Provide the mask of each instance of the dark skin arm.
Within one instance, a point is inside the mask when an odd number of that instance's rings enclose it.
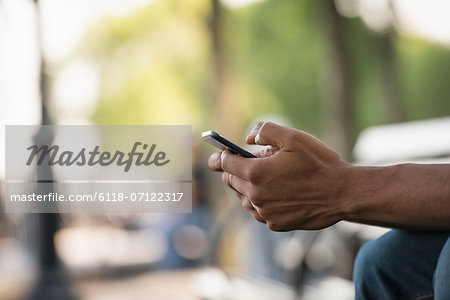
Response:
[[[222,172],[222,179],[228,186],[235,190],[244,207],[256,220],[267,223],[268,228],[275,231],[284,231],[300,229],[312,230],[325,228],[343,220],[382,226],[414,230],[450,230],[450,164],[404,164],[382,167],[355,166],[344,161],[332,150],[310,135],[302,131],[267,122],[257,124],[247,138],[247,143],[272,146],[270,148],[256,154],[258,158],[250,159],[235,155],[228,151],[213,154],[209,159],[209,167],[213,170]]]

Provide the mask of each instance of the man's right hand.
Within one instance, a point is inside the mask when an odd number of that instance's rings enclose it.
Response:
[[[302,131],[267,122],[257,124],[247,138],[247,143],[271,146],[257,154],[257,158],[250,159],[235,155],[228,151],[213,154],[209,160],[210,168],[217,171],[223,171],[222,178],[225,183],[236,191],[242,202],[242,206],[248,211],[259,221],[266,222],[269,228],[276,231],[283,231],[297,229],[320,229],[331,225],[342,219],[344,204],[343,189],[346,172],[351,166],[340,159],[337,154],[312,136]]]

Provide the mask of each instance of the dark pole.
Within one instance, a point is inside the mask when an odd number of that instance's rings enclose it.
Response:
[[[31,292],[29,299],[75,299],[70,290],[68,279],[65,273],[61,270],[55,249],[54,236],[59,227],[59,216],[55,213],[40,213],[38,216],[39,223],[38,234],[38,243],[39,247],[38,252],[38,263],[39,271],[37,281]],[[37,18],[37,22],[36,26],[38,35],[37,40],[37,50],[39,54],[40,62],[39,81],[41,108],[41,128],[33,138],[34,144],[45,144],[50,145],[53,140],[53,135],[49,130],[45,130],[45,125],[50,125],[51,121],[49,117],[47,108],[48,104],[47,85],[45,65],[45,61],[42,52],[42,38],[40,17],[38,0],[34,0],[36,6]],[[37,192],[40,194],[47,194],[54,191],[52,171],[49,164],[42,164],[36,168],[37,179],[44,178],[50,183],[42,184],[38,184],[38,188]]]

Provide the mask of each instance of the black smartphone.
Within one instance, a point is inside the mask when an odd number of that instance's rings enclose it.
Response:
[[[218,148],[222,150],[224,150],[228,149],[233,152],[244,157],[251,158],[256,158],[256,156],[235,144],[222,136],[216,132],[212,130],[208,131],[206,131],[202,133],[202,138],[209,143]]]

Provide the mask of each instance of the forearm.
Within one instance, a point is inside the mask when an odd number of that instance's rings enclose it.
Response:
[[[437,165],[425,164],[401,164],[396,166],[378,167],[351,167],[347,179],[346,188],[342,191],[344,216],[345,220],[368,224],[414,230],[450,230],[450,164]]]

